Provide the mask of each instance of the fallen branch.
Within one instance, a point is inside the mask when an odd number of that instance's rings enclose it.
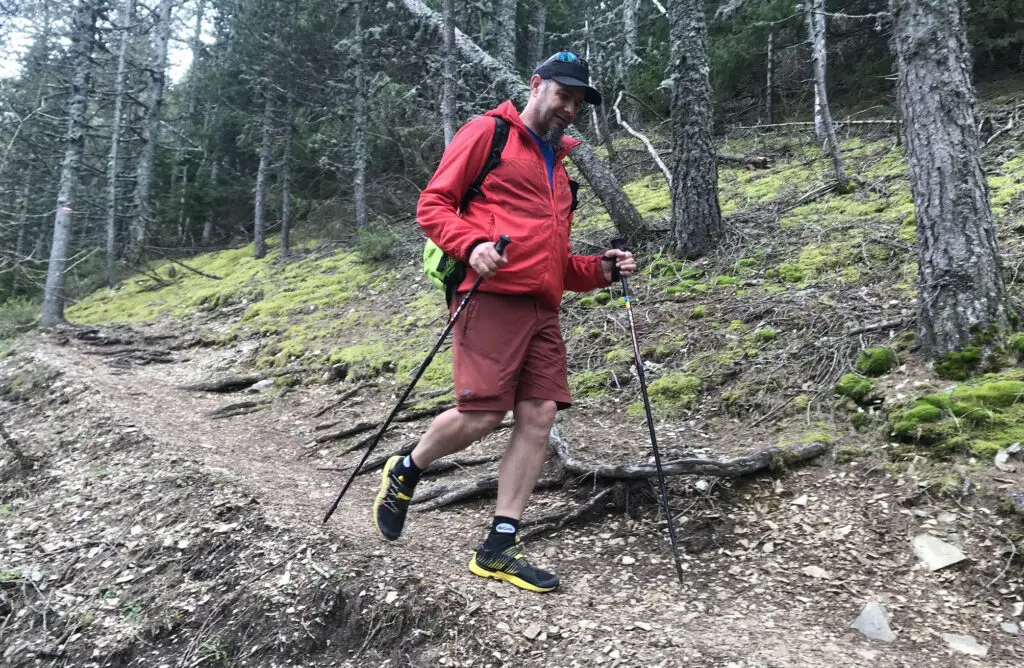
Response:
[[[625,121],[622,118],[619,107],[623,94],[620,90],[613,107],[617,122],[631,135],[640,140],[645,146],[657,165],[661,170],[665,177],[670,188],[673,179],[671,173],[660,157],[657,150],[646,136],[635,130]]]
[[[746,476],[766,469],[787,466],[819,456],[828,450],[828,444],[814,442],[786,448],[778,447],[769,448],[730,460],[722,461],[694,458],[677,460],[663,464],[664,475],[690,474],[728,478]],[[573,475],[601,479],[641,479],[657,477],[656,466],[643,464],[606,465],[602,463],[592,464],[583,462],[572,455],[568,445],[560,436],[556,427],[552,427],[549,439],[566,472]]]
[[[186,269],[198,275],[215,280],[222,280],[222,277],[221,277],[204,272],[194,268],[183,262],[173,258],[152,247],[147,247],[148,250],[152,250],[165,259]]]
[[[189,385],[179,386],[179,389],[191,391],[197,391],[217,393],[229,393],[244,390],[263,379],[263,376],[230,376],[221,379]]]
[[[767,124],[761,124],[753,126],[733,126],[733,129],[740,130],[758,130],[770,128],[799,127],[812,127],[816,124],[812,121],[805,122],[794,122]],[[897,119],[855,120],[846,119],[848,120],[834,120],[835,125],[839,126],[844,125],[898,125],[902,122]]]
[[[770,167],[774,159],[769,156],[750,156],[730,153],[718,152],[715,157],[720,161],[731,162],[749,165],[758,168],[764,169]]]
[[[462,469],[483,464],[496,462],[501,460],[503,454],[472,457],[468,457],[449,459],[443,459],[433,462],[423,473],[424,476],[429,475],[434,475],[454,469]]]
[[[871,324],[852,329],[845,333],[847,336],[851,336],[868,332],[901,327],[904,323],[903,318],[898,318],[899,319],[885,321]]]
[[[362,390],[368,384],[364,381],[362,381],[354,387],[347,391],[337,399],[335,401],[310,416],[313,418],[318,418],[327,412],[339,406]]]
[[[521,533],[522,538],[529,538],[540,534],[552,532],[562,528],[596,507],[608,496],[617,490],[618,486],[612,486],[601,491],[585,503],[568,512],[540,518],[533,522],[527,523],[527,527]]]
[[[361,423],[346,429],[321,435],[315,438],[315,443],[322,443],[343,438],[374,429],[380,426],[381,421],[370,423]],[[453,403],[443,405],[399,415],[392,421],[397,422],[413,422],[424,418],[438,415],[454,407]],[[372,436],[361,441],[345,452],[357,449],[372,440]]]
[[[414,497],[410,504],[415,504],[417,510],[422,511],[434,510],[460,501],[478,498],[489,495],[497,490],[498,476],[494,475],[478,479],[465,485],[455,485],[435,486]],[[539,479],[534,489],[545,489],[561,485],[563,481],[562,476]]]
[[[217,419],[228,418],[255,412],[269,405],[269,402],[259,402],[247,401],[227,405],[208,413],[208,418]]]

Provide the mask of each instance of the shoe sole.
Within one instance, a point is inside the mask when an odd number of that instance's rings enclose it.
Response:
[[[475,558],[475,553],[471,558],[468,566],[471,573],[484,578],[491,578],[508,582],[519,588],[536,593],[547,593],[556,589],[558,584],[546,588],[537,586],[522,579],[514,575],[498,571],[494,571],[486,569],[477,564]]]
[[[389,483],[389,475],[394,466],[403,458],[399,455],[390,457],[385,464],[381,478],[381,484],[377,495],[374,500],[373,507],[374,524],[377,531],[384,539],[391,541],[396,540],[400,537],[400,533],[396,535],[389,535],[383,530],[378,521],[378,508],[385,498]]]

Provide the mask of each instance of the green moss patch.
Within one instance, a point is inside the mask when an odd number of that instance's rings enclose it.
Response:
[[[699,377],[693,375],[677,373],[670,373],[659,378],[648,385],[648,393],[650,400],[653,414],[658,418],[676,417],[681,413],[694,405],[701,387],[701,381]],[[633,403],[627,409],[627,414],[635,418],[644,418],[645,414],[642,400]]]
[[[865,403],[874,388],[874,383],[870,378],[866,378],[857,374],[851,373],[842,376],[835,387],[835,391],[838,395],[847,397],[859,404]]]
[[[865,375],[872,376],[880,376],[888,372],[895,367],[898,363],[897,357],[891,349],[884,347],[875,347],[865,349],[861,352],[856,363],[856,367],[859,372]]]
[[[569,378],[570,389],[574,397],[589,397],[600,396],[608,393],[614,378],[610,370],[591,370],[572,374]]]

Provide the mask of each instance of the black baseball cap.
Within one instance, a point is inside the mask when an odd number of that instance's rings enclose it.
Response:
[[[537,66],[534,73],[544,79],[551,79],[568,86],[584,87],[584,102],[595,105],[601,105],[602,97],[598,90],[589,85],[590,78],[588,63],[571,51],[559,51]]]

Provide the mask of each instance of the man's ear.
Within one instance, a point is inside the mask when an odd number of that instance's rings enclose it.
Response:
[[[531,96],[539,92],[541,86],[543,85],[544,79],[538,75],[534,73],[531,77],[529,81],[529,85]]]

